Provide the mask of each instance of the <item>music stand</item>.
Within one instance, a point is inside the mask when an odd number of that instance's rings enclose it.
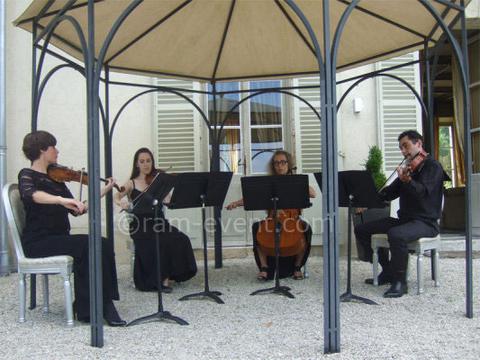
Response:
[[[233,173],[231,172],[199,172],[195,173],[182,173],[177,175],[177,179],[172,197],[168,207],[172,209],[192,208],[201,207],[202,219],[202,232],[203,244],[204,266],[204,291],[187,295],[179,299],[181,301],[192,299],[197,297],[206,298],[210,298],[219,304],[224,304],[223,300],[218,296],[223,295],[218,291],[213,291],[209,290],[208,271],[207,242],[207,237],[205,224],[206,220],[206,206],[217,206],[222,207]]]
[[[163,205],[162,201],[174,186],[176,180],[174,176],[163,173],[157,173],[151,183],[145,191],[135,199],[131,212],[135,215],[140,215],[151,214],[153,207],[154,217],[154,222],[157,262],[157,281],[158,303],[158,311],[153,314],[141,317],[130,322],[127,326],[135,325],[139,323],[157,319],[160,320],[171,320],[181,325],[188,325],[188,322],[164,310],[163,305],[162,293],[161,266],[159,224],[159,220],[160,210]]]
[[[273,210],[273,219],[277,219],[277,210],[282,209],[290,209],[294,208],[299,209],[310,207],[309,194],[308,175],[276,175],[272,176],[254,176],[241,178],[242,191],[245,210]],[[276,221],[274,237],[275,255],[275,286],[271,288],[256,290],[249,295],[255,295],[267,292],[286,296],[294,299],[294,295],[290,293],[291,288],[286,286],[280,286],[279,272],[280,238],[281,225]]]
[[[353,294],[351,288],[351,274],[352,242],[351,238],[353,215],[353,208],[359,207],[374,208],[379,208],[384,207],[383,202],[379,199],[372,176],[368,171],[351,170],[338,172],[338,189],[339,207],[348,207],[348,223],[347,246],[347,285],[346,292],[340,296],[340,301],[345,302],[357,301],[363,303],[373,305],[378,305],[376,302]],[[321,189],[322,187],[322,173],[313,173]]]

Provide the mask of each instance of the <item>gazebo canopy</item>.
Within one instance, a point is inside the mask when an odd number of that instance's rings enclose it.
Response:
[[[127,18],[114,38],[104,62],[114,71],[160,75],[209,81],[218,81],[276,77],[295,76],[318,73],[318,67],[312,44],[305,28],[297,16],[283,0],[144,0]],[[338,55],[337,68],[341,70],[391,57],[423,48],[425,43],[432,46],[442,33],[435,19],[418,0],[363,0],[350,16],[342,36]],[[97,55],[114,22],[132,0],[104,0],[95,3],[95,47]],[[79,60],[83,60],[80,41],[71,23],[63,21],[55,30],[51,43]],[[296,0],[297,4],[311,23],[322,47],[322,0]],[[50,0],[35,0],[14,23],[31,32],[34,18],[40,14]],[[350,2],[349,0],[330,1],[331,34],[332,38],[342,14]],[[77,20],[86,34],[87,27],[87,1],[79,0],[67,14]],[[38,18],[39,33],[65,5],[68,0],[55,0],[45,13]],[[459,12],[439,2],[433,4],[449,24]]]

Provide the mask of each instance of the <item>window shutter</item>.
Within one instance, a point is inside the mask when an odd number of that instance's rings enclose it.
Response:
[[[200,139],[196,136],[199,116],[191,104],[181,97],[167,92],[156,92],[156,117],[157,121],[156,132],[156,153],[158,161],[158,168],[167,169],[171,167],[171,171],[178,172],[184,172],[195,171],[195,164],[199,163],[195,153],[195,148],[199,148],[197,143]],[[194,89],[196,84],[192,81],[188,81],[168,79],[156,79],[156,85],[190,90]],[[182,93],[198,103],[198,94],[188,93]]]
[[[321,125],[320,121],[312,109],[303,102],[295,98],[294,102],[296,145],[296,154],[298,173],[311,173],[321,171]],[[318,88],[299,89],[295,92],[308,102],[320,113],[320,93]],[[319,82],[319,77],[307,77],[294,80],[294,86],[318,86]]]
[[[379,107],[380,141],[384,155],[384,166],[387,173],[393,171],[403,159],[398,147],[398,135],[403,131],[412,129],[421,131],[421,108],[417,100],[411,90],[397,80],[387,77],[378,77],[377,81],[379,92]],[[388,74],[395,75],[405,80],[415,88],[418,93],[420,85],[419,76],[419,69],[417,64],[411,65],[388,71]],[[419,59],[417,53],[412,53],[377,63],[377,68],[382,69]]]

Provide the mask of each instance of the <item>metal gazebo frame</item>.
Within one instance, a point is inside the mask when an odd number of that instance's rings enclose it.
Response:
[[[98,347],[103,347],[103,326],[101,265],[100,170],[100,113],[102,120],[105,149],[105,177],[112,174],[112,162],[111,141],[115,125],[124,107],[141,95],[157,91],[168,91],[189,101],[199,112],[209,128],[211,138],[215,140],[212,144],[211,170],[218,170],[220,165],[219,144],[224,124],[211,123],[201,109],[184,95],[185,90],[162,87],[151,87],[128,100],[118,113],[109,130],[109,86],[116,83],[109,80],[110,66],[105,63],[107,51],[116,34],[130,14],[141,4],[143,0],[133,0],[113,24],[97,56],[95,46],[95,0],[76,5],[76,0],[68,0],[45,28],[40,27],[38,22],[42,18],[52,14],[49,9],[55,1],[51,0],[34,18],[28,19],[33,24],[32,63],[32,130],[37,129],[38,107],[45,85],[50,77],[61,68],[69,66],[83,73],[86,79],[87,91],[87,131],[88,137],[89,217],[91,313],[91,345]],[[340,352],[339,271],[337,154],[336,112],[349,90],[365,79],[377,76],[394,76],[382,73],[387,69],[366,75],[355,82],[337,104],[335,88],[339,43],[352,11],[359,7],[360,0],[344,1],[347,6],[331,39],[331,24],[329,14],[330,0],[322,0],[323,10],[323,50],[308,19],[294,0],[284,0],[285,4],[294,12],[305,28],[317,59],[320,84],[321,112],[316,114],[321,118],[323,183],[322,210],[324,224],[323,239],[324,261],[324,352]],[[472,172],[470,114],[467,42],[464,0],[458,3],[445,0],[418,0],[437,22],[437,26],[424,41],[427,54],[427,44],[439,27],[452,46],[455,58],[459,65],[463,91],[465,167],[466,177],[466,290],[466,317],[473,318],[472,267],[472,231],[471,176]],[[84,67],[57,54],[47,48],[57,26],[65,21],[70,23],[80,40]],[[432,3],[439,3],[459,12],[462,38],[460,44],[455,38],[452,31]],[[422,104],[420,95],[414,93],[430,123],[433,119],[432,84],[434,71],[428,66],[430,58],[426,55],[428,105]],[[75,18],[68,15],[68,10],[87,6],[88,32],[84,33]],[[47,53],[67,63],[55,68],[41,81],[43,63]],[[113,203],[111,193],[107,198],[107,236],[113,239]],[[221,227],[217,227],[215,238],[216,267],[221,267]],[[99,102],[100,81],[105,83],[105,107]],[[247,98],[269,91],[287,93],[291,88],[278,89],[262,89]],[[211,80],[214,103],[221,92],[216,92],[215,79]],[[431,127],[427,129],[427,139],[432,140],[433,131]],[[217,222],[220,217],[220,209],[216,208],[215,215]],[[100,78],[103,69],[105,75],[104,79]],[[407,86],[406,81],[396,78]]]

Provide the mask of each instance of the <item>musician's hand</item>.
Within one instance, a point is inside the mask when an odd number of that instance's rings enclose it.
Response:
[[[363,208],[355,208],[354,210],[356,215],[357,214],[361,214],[369,208],[367,208],[361,207]]]
[[[130,202],[125,198],[123,198],[118,205],[121,209],[126,210],[128,210],[130,206]]]
[[[227,205],[226,208],[227,210],[231,210],[236,208],[240,206],[243,206],[243,199],[239,199],[241,200],[234,201]]]
[[[112,190],[113,186],[116,185],[116,179],[110,177],[106,179],[106,184],[101,191],[101,197],[102,197],[107,193]]]
[[[409,169],[406,167],[400,166],[402,167],[397,168],[397,169],[398,176],[401,182],[407,183],[411,181],[411,178]]]
[[[87,209],[85,204],[75,199],[69,198],[60,197],[60,205],[61,205],[70,210],[76,215],[81,215],[85,213]]]

